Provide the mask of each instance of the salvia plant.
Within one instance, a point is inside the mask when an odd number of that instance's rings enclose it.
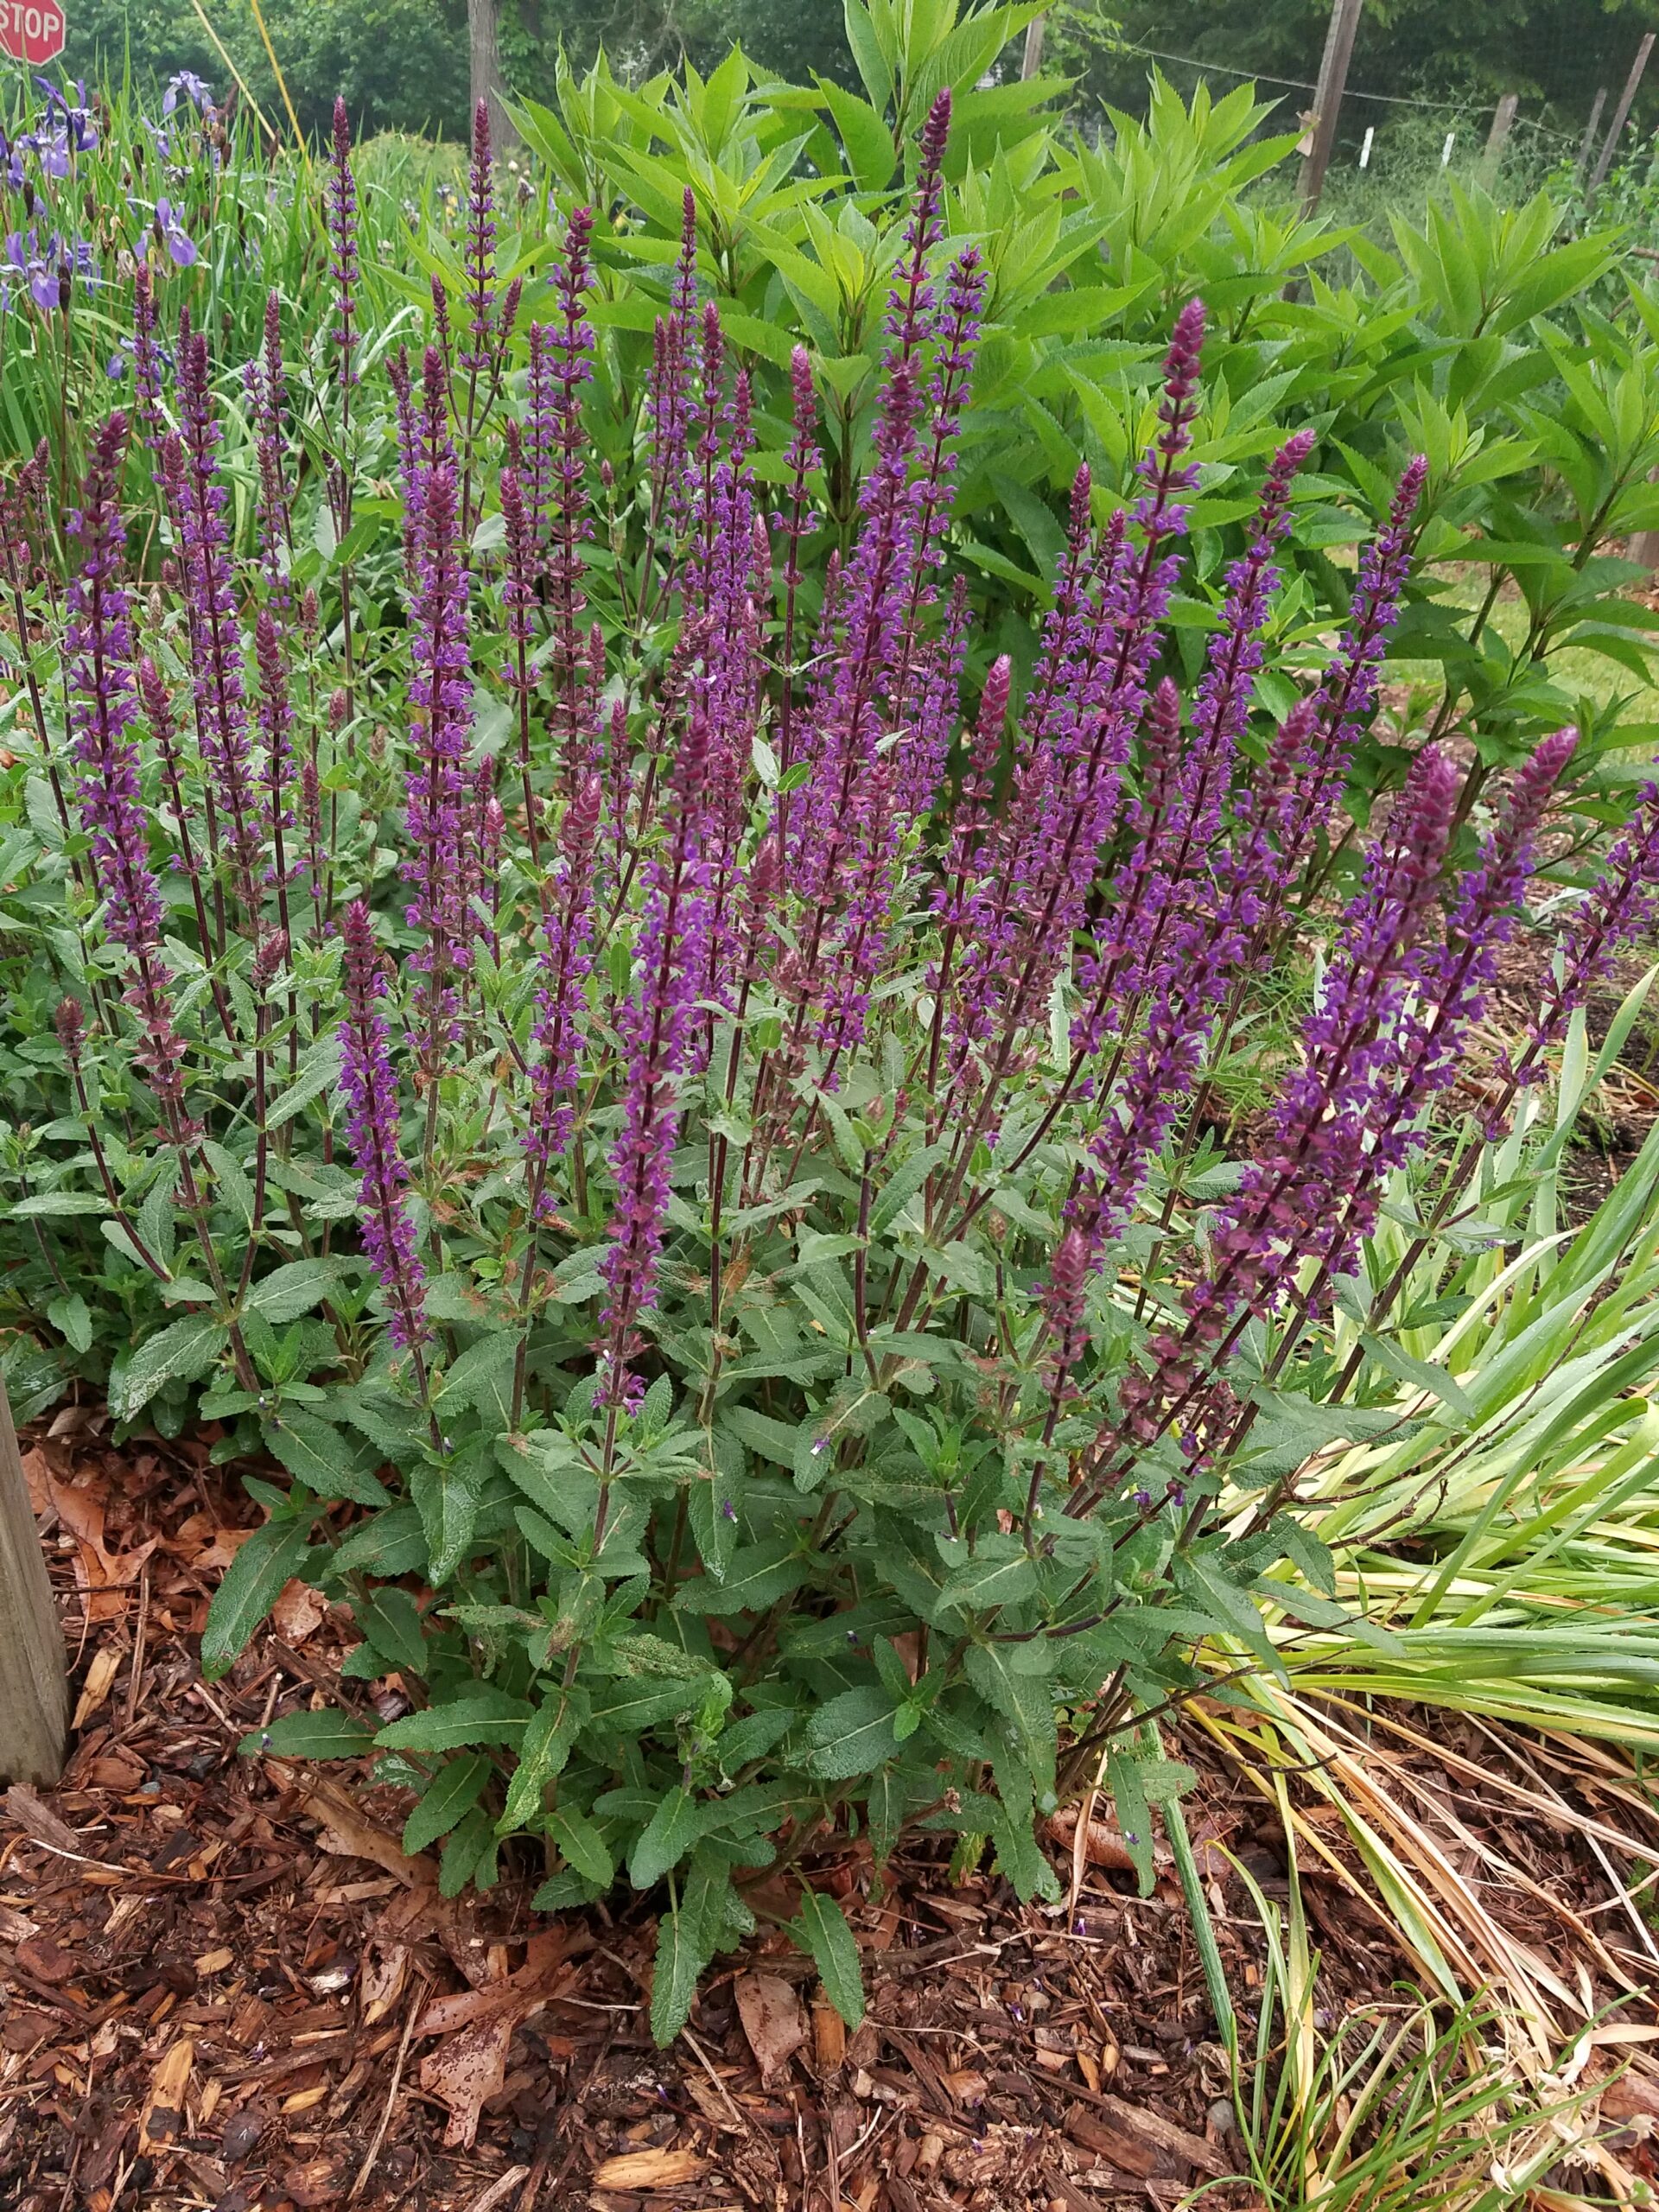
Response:
[[[1029,681],[992,649],[956,540],[957,457],[988,304],[986,263],[944,235],[950,94],[933,99],[879,326],[877,400],[842,527],[832,519],[814,360],[793,352],[787,422],[766,416],[704,278],[690,192],[622,465],[595,460],[585,410],[620,403],[595,324],[591,213],[567,205],[537,314],[500,252],[495,170],[480,109],[465,213],[464,276],[387,347],[365,317],[353,154],[343,111],[323,171],[334,308],[301,439],[280,302],[245,369],[220,381],[206,333],[160,320],[140,268],[130,404],[92,424],[61,573],[46,461],[10,482],[3,531],[18,620],[55,641],[63,698],[30,693],[28,811],[0,855],[48,955],[32,1063],[48,1110],[11,1135],[15,1268],[43,1327],[98,1363],[119,1422],[211,1421],[268,1516],[225,1576],[202,1637],[209,1676],[230,1669],[292,1577],[347,1600],[359,1632],[340,1709],[277,1715],[247,1750],[355,1758],[413,1794],[406,1847],[442,1846],[444,1889],[496,1881],[502,1848],[543,1860],[543,1910],[598,1900],[620,1876],[664,1899],[652,2024],[676,2032],[708,1961],[754,1925],[752,1873],[779,1865],[802,1876],[795,1932],[849,2018],[861,2010],[855,1949],[840,1908],[810,1879],[823,1843],[941,1832],[1029,1897],[1057,1894],[1036,1828],[1068,1794],[1103,1783],[1146,1881],[1154,1808],[1184,1786],[1152,1724],[1205,1684],[1194,1651],[1215,1630],[1273,1667],[1262,1592],[1318,1628],[1346,1619],[1291,1494],[1308,1452],[1393,1423],[1402,1353],[1338,1370],[1331,1334],[1385,1203],[1433,1130],[1516,922],[1571,730],[1484,788],[1427,743],[1338,891],[1329,867],[1413,560],[1427,464],[1404,457],[1319,671],[1271,664],[1282,565],[1319,441],[1305,429],[1279,443],[1208,586],[1186,562],[1206,325],[1196,298],[1175,319],[1150,448],[1113,483],[1078,472]],[[1659,795],[1650,790],[1566,927],[1535,1033],[1500,1075],[1495,1124],[1655,904]],[[1250,1042],[1274,976],[1316,966],[1289,1067],[1245,1140],[1228,1142],[1214,1079]],[[400,539],[374,621],[353,560],[371,413],[388,418]],[[302,509],[340,550],[320,596],[295,548]],[[1194,594],[1210,613],[1190,681],[1166,626]],[[382,1723],[348,1689],[397,1675],[405,1709]],[[253,475],[226,476],[230,411],[252,427]]]

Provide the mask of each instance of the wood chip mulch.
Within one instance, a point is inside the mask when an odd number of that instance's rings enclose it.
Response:
[[[485,1897],[442,1898],[432,1859],[405,1860],[397,1842],[408,1796],[367,1787],[360,1765],[304,1770],[238,1755],[237,1743],[275,1712],[340,1696],[340,1662],[355,1639],[348,1612],[296,1584],[229,1679],[204,1685],[196,1649],[213,1583],[257,1516],[205,1439],[113,1452],[92,1408],[67,1409],[29,1440],[24,1465],[59,1586],[79,1700],[71,1764],[55,1791],[10,1789],[0,1820],[0,2203],[11,2212],[281,2212],[355,2205],[369,2212],[1170,2212],[1198,2187],[1214,2212],[1258,2212],[1234,2128],[1228,2077],[1179,1887],[1167,1868],[1141,1900],[1108,1824],[1092,1835],[1075,1903],[1025,1908],[992,1876],[951,1884],[943,1859],[912,1853],[880,1883],[853,1846],[814,1866],[813,1881],[839,1895],[863,1946],[870,2013],[849,2036],[803,1959],[774,1936],[716,1966],[677,2046],[657,2051],[646,2021],[655,1927],[648,1915],[532,1916],[528,1865]],[[1232,1988],[1245,2015],[1261,1980],[1262,1935],[1228,1853],[1284,1897],[1273,1820],[1234,1778],[1209,1768],[1187,1807]],[[1338,1954],[1326,1984],[1333,2003],[1385,1998],[1406,1967],[1384,1924],[1311,1889],[1311,1904]],[[346,1698],[395,1700],[397,1685],[345,1684]],[[1070,1890],[1073,1852],[1055,1836],[1056,1872]]]

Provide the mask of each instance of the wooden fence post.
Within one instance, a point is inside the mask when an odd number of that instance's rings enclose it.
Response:
[[[1482,182],[1489,190],[1496,181],[1504,146],[1515,120],[1518,106],[1518,94],[1510,92],[1500,97],[1481,160],[1480,171]]]
[[[1598,161],[1586,187],[1586,199],[1592,198],[1606,176],[1657,35],[1650,31],[1643,36]]]
[[[1312,140],[1305,164],[1301,187],[1301,206],[1304,215],[1311,215],[1318,207],[1334,144],[1338,118],[1363,0],[1334,0],[1315,92]]]
[[[62,1640],[3,1380],[0,1380],[0,1781],[52,1785],[60,1776],[67,1744],[69,1699]]]
[[[1603,86],[1596,92],[1580,149],[1575,168],[1578,177],[1581,181],[1586,176],[1595,149],[1599,124],[1607,98],[1607,89]]]

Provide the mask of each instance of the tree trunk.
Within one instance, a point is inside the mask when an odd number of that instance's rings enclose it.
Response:
[[[480,99],[487,105],[493,149],[498,159],[518,142],[505,107],[505,88],[501,69],[499,42],[499,0],[467,0],[471,105],[474,111]]]
[[[68,1721],[68,1694],[64,1649],[3,1382],[0,1382],[0,1783],[54,1784],[61,1772]]]

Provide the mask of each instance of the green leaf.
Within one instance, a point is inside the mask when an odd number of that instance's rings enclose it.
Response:
[[[408,1817],[403,1832],[402,1845],[406,1856],[415,1857],[439,1838],[448,1834],[479,1800],[493,1772],[493,1763],[485,1753],[476,1752],[447,1762],[438,1771]]]
[[[111,1211],[107,1198],[100,1192],[60,1191],[38,1193],[14,1202],[9,1210],[12,1218],[48,1218],[107,1213]]]
[[[870,9],[863,0],[844,0],[844,24],[849,48],[874,111],[884,111],[893,98],[894,86],[892,71],[885,59],[872,20]]]
[[[486,1421],[505,1432],[510,1422],[512,1376],[519,1340],[517,1332],[499,1331],[482,1338],[464,1350],[445,1376],[438,1402],[445,1422],[458,1410],[477,1406],[485,1413]]]
[[[93,1334],[92,1315],[84,1298],[77,1293],[52,1300],[47,1308],[47,1319],[64,1337],[74,1351],[83,1354],[91,1349]]]
[[[1057,1726],[1052,1693],[1046,1680],[1020,1669],[1014,1662],[1024,1647],[1005,1644],[971,1644],[965,1656],[965,1671],[976,1689],[1011,1727],[1024,1762],[1038,1790],[1052,1790],[1056,1783]]]
[[[312,1258],[289,1262],[250,1287],[244,1305],[246,1311],[260,1313],[274,1325],[281,1325],[309,1312],[327,1297],[338,1283],[339,1268],[334,1261]]]
[[[529,1722],[497,1832],[503,1835],[533,1826],[542,1809],[545,1787],[563,1771],[588,1709],[586,1695],[573,1688],[549,1695]]]
[[[459,1463],[451,1459],[438,1466],[426,1465],[414,1469],[410,1475],[410,1489],[421,1518],[429,1558],[429,1577],[435,1588],[442,1586],[467,1555],[478,1520],[479,1493]]]
[[[341,1058],[341,1043],[338,1035],[323,1039],[303,1055],[296,1077],[267,1109],[266,1127],[270,1129],[284,1124],[307,1103],[337,1082]]]
[[[677,1864],[696,1844],[701,1831],[701,1808],[697,1800],[683,1786],[677,1786],[665,1796],[636,1842],[629,1859],[629,1878],[637,1891],[647,1890]]]
[[[487,1815],[480,1808],[474,1808],[449,1834],[440,1860],[439,1891],[444,1897],[456,1897],[470,1880],[480,1882],[481,1863],[487,1856],[493,1862],[496,1843]]]
[[[358,1624],[378,1654],[395,1669],[425,1678],[429,1653],[420,1614],[410,1594],[401,1589],[391,1586],[373,1591],[357,1612]]]
[[[379,1748],[435,1752],[491,1745],[512,1746],[519,1743],[531,1715],[526,1703],[488,1686],[479,1685],[445,1704],[405,1716],[380,1729],[374,1740]]]
[[[873,1684],[849,1690],[833,1698],[811,1716],[807,1730],[811,1771],[823,1779],[846,1780],[874,1770],[896,1754],[899,1745],[893,1726],[896,1706],[891,1694],[883,1688]]]
[[[194,1380],[213,1365],[230,1341],[227,1329],[207,1316],[191,1315],[170,1325],[138,1347],[111,1381],[110,1408],[119,1421],[131,1421],[160,1389],[172,1379]]]
[[[671,1910],[662,1917],[653,1974],[651,2018],[653,2038],[661,2048],[672,2042],[687,2023],[699,1978],[712,1959],[728,1928],[730,1898],[730,1870],[710,1852],[703,1850],[695,1859]]]
[[[375,1510],[391,1505],[391,1497],[372,1471],[378,1457],[318,1414],[299,1406],[285,1406],[278,1418],[264,1423],[262,1432],[268,1447],[293,1477],[321,1499],[344,1499]]]
[[[856,183],[863,192],[882,191],[892,179],[899,158],[893,137],[880,115],[869,105],[821,75],[817,82],[830,109]]]
[[[548,1833],[564,1859],[587,1881],[601,1888],[608,1887],[615,1877],[613,1858],[598,1827],[582,1815],[571,1809],[556,1809],[549,1818]]]
[[[329,1563],[329,1580],[337,1582],[351,1573],[385,1578],[423,1572],[427,1561],[427,1545],[419,1514],[413,1506],[400,1506],[379,1512],[355,1529],[335,1548]]]
[[[1132,1858],[1141,1896],[1150,1895],[1154,1878],[1154,1860],[1150,1809],[1146,1784],[1147,1758],[1142,1752],[1115,1750],[1108,1760],[1108,1778],[1123,1840]]]
[[[867,2009],[857,1945],[839,1904],[810,1888],[804,1892],[800,1916],[786,1924],[788,1933],[804,1952],[811,1956],[817,1967],[826,1995],[849,2029],[857,2030]]]
[[[211,1602],[200,1650],[204,1679],[213,1682],[226,1673],[264,1619],[278,1595],[306,1560],[309,1548],[308,1521],[297,1518],[269,1521],[239,1546]]]
[[[793,1538],[779,1537],[741,1549],[731,1559],[724,1582],[717,1583],[709,1577],[697,1577],[682,1585],[674,1598],[676,1609],[702,1615],[718,1616],[764,1609],[796,1590],[807,1579],[808,1563],[797,1551]]]
[[[982,1538],[976,1554],[947,1575],[940,1595],[944,1603],[966,1608],[985,1609],[1016,1602],[1032,1595],[1038,1586],[1037,1568],[1016,1538],[991,1535]]]
[[[1360,1339],[1366,1352],[1400,1379],[1441,1401],[1459,1420],[1472,1424],[1479,1420],[1478,1409],[1461,1385],[1444,1370],[1412,1357],[1394,1339],[1364,1332]]]
[[[373,1745],[372,1729],[354,1717],[332,1707],[319,1711],[300,1710],[279,1716],[264,1727],[250,1732],[238,1744],[238,1754],[248,1757],[266,1755],[312,1761],[351,1758],[365,1753]]]

